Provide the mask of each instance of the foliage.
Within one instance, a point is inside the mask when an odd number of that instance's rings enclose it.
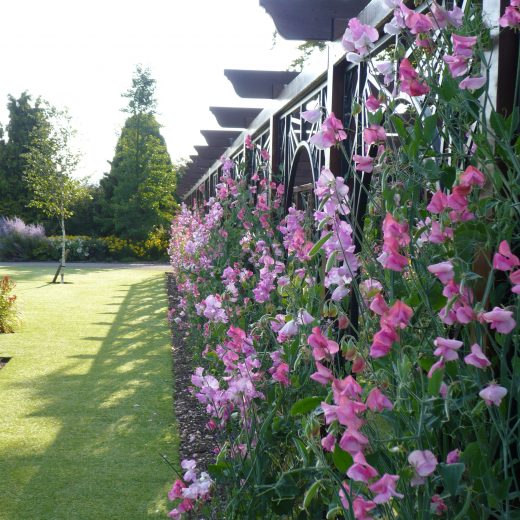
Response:
[[[300,55],[292,61],[289,67],[290,70],[302,71],[306,63],[315,51],[323,52],[326,48],[326,43],[322,41],[309,40],[296,47],[300,53]]]
[[[45,231],[42,225],[25,224],[22,219],[16,218],[0,217],[0,259],[5,260],[20,260],[36,258],[40,250],[46,243]]]
[[[14,288],[16,284],[7,276],[0,279],[0,333],[10,333],[14,332],[15,328],[19,321],[18,312],[16,306],[16,295],[12,294]]]
[[[103,233],[115,234],[125,239],[144,240],[154,227],[167,227],[177,206],[174,197],[176,178],[176,170],[173,166],[160,130],[160,126],[155,118],[154,81],[150,76],[150,72],[138,67],[134,76],[132,88],[124,96],[130,100],[126,111],[131,114],[125,123],[117,144],[110,171],[100,182],[105,197],[101,207],[101,214],[98,218]]]
[[[7,106],[9,114],[9,121],[7,125],[7,133],[8,139],[5,143],[0,134],[0,215],[11,217],[18,217],[30,222],[35,222],[37,215],[36,209],[27,207],[31,199],[28,187],[24,180],[24,176],[27,165],[24,154],[28,151],[30,136],[41,121],[42,107],[42,102],[39,97],[33,102],[29,94],[25,92],[17,99],[10,95]]]
[[[227,499],[223,519],[317,518],[378,519],[446,517],[456,519],[517,518],[520,512],[518,474],[520,336],[518,326],[520,311],[519,207],[520,183],[518,107],[508,118],[494,112],[487,90],[487,32],[477,6],[446,11],[433,3],[430,13],[414,13],[401,3],[385,30],[400,35],[401,43],[393,48],[392,61],[382,65],[368,52],[379,37],[377,30],[351,19],[343,40],[348,59],[355,63],[365,61],[379,88],[366,99],[355,99],[352,106],[366,108],[361,149],[349,154],[345,122],[328,113],[310,142],[319,148],[340,147],[349,166],[344,179],[323,168],[315,187],[318,209],[302,211],[291,208],[281,223],[276,214],[283,196],[283,186],[267,181],[268,171],[245,172],[226,159],[215,197],[203,208],[183,209],[172,223],[170,253],[180,295],[176,323],[183,329],[199,366],[192,375],[193,391],[208,413],[208,427],[218,433],[219,452],[207,475],[196,472],[196,461],[183,461],[184,476],[173,485],[169,498],[178,502],[169,515],[175,519],[194,508],[203,512],[214,483]],[[349,188],[371,178],[364,221],[356,221]]]

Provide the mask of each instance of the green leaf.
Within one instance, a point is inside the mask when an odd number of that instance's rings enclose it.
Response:
[[[340,506],[336,506],[328,511],[326,515],[326,520],[333,520],[339,517],[343,517],[343,510]]]
[[[430,395],[434,396],[438,396],[439,394],[444,374],[444,370],[436,370],[428,382],[428,391]]]
[[[332,267],[334,264],[336,258],[337,252],[335,251],[333,251],[329,258],[328,258],[325,269],[325,272],[329,272]]]
[[[394,116],[390,117],[394,127],[400,138],[403,143],[407,143],[409,139],[409,135],[407,131],[404,123],[399,117],[394,115]]]
[[[455,181],[456,175],[456,169],[451,166],[444,166],[441,173],[440,178],[441,185],[447,189],[451,189]]]
[[[311,257],[316,255],[321,249],[323,246],[329,239],[332,235],[332,232],[330,232],[325,235],[319,240],[317,241],[310,251],[309,254]]]
[[[423,125],[423,140],[426,145],[431,144],[433,138],[437,130],[437,115],[433,115],[425,118]]]
[[[456,496],[460,481],[465,469],[465,464],[461,463],[447,464],[441,463],[439,466],[439,471],[442,477],[444,483],[445,489],[449,492],[451,496]]]
[[[458,83],[449,75],[447,73],[444,77],[442,84],[439,90],[442,100],[449,101],[455,97],[459,91]]]
[[[293,416],[305,414],[313,411],[316,407],[320,405],[324,398],[318,397],[307,397],[300,400],[293,404],[290,411],[290,415]]]
[[[353,463],[353,459],[351,455],[343,450],[336,444],[333,454],[333,460],[334,464],[338,470],[342,473],[344,473],[351,467]]]
[[[316,481],[309,487],[304,496],[303,503],[303,508],[306,509],[308,508],[314,497],[318,491],[321,485],[322,480],[317,480],[319,481]]]

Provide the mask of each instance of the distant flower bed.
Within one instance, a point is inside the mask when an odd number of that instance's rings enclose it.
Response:
[[[208,503],[225,496],[222,519],[402,519],[443,517],[457,520],[520,517],[520,468],[518,456],[520,387],[519,287],[520,185],[518,109],[507,119],[491,110],[487,87],[489,38],[477,4],[446,10],[433,2],[428,11],[414,12],[399,1],[390,1],[395,14],[384,30],[403,39],[379,61],[369,55],[379,31],[351,19],[343,40],[349,62],[366,64],[378,86],[367,99],[354,99],[353,107],[365,107],[362,143],[350,156],[346,151],[351,128],[321,107],[301,115],[319,125],[309,141],[317,148],[341,147],[349,167],[344,179],[324,167],[313,189],[318,206],[282,213],[284,188],[263,165],[253,173],[227,159],[214,197],[201,208],[183,208],[172,224],[170,254],[180,298],[170,317],[182,329],[197,361],[191,390],[208,411],[207,428],[216,431],[221,443],[213,465],[201,472],[195,459],[181,461],[182,472],[168,495],[176,504],[168,516],[181,519],[185,513],[209,517]],[[362,220],[355,217],[359,202],[351,186],[368,186],[366,211]],[[518,24],[518,7],[514,2],[500,25]]]
[[[66,236],[67,261],[117,261],[140,260],[166,260],[168,243],[166,233],[160,230],[151,233],[145,241],[134,241],[122,239],[114,236],[102,237],[74,236]],[[0,260],[9,261],[38,261],[59,260],[61,255],[61,236],[46,237],[43,227],[39,225],[27,225],[20,219],[0,218]]]
[[[4,276],[0,281],[0,333],[10,333],[14,332],[15,328],[19,321],[19,317],[16,305],[16,295],[13,294],[15,284],[8,276]]]

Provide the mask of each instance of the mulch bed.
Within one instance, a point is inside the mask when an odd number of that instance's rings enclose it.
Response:
[[[193,459],[197,461],[197,471],[205,471],[208,464],[214,463],[216,455],[214,451],[217,445],[214,434],[205,427],[209,419],[205,409],[191,393],[190,388],[192,387],[191,378],[195,368],[194,352],[189,346],[185,344],[183,331],[172,320],[172,345],[174,388],[174,409],[177,420],[180,440],[179,453],[179,459]],[[166,273],[166,281],[169,309],[177,309],[178,295],[172,273]]]

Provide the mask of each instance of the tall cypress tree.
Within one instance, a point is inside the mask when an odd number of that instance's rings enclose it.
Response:
[[[128,99],[128,105],[123,109],[129,116],[121,132],[111,164],[110,172],[106,174],[100,183],[104,193],[104,202],[100,217],[102,230],[106,233],[114,233],[124,238],[137,239],[144,239],[155,227],[168,226],[176,207],[174,196],[176,177],[176,173],[167,150],[165,142],[160,132],[160,126],[155,117],[156,101],[154,96],[155,90],[155,81],[148,70],[138,66],[134,75],[131,88],[122,96]]]
[[[33,222],[37,219],[38,211],[27,206],[31,199],[27,185],[24,181],[24,173],[28,163],[24,155],[28,150],[31,133],[41,119],[40,115],[42,111],[40,98],[32,103],[31,96],[25,92],[17,99],[10,95],[8,103],[9,121],[6,129],[8,138],[7,142],[2,141],[0,145],[0,215],[13,217],[17,216],[29,222]]]

